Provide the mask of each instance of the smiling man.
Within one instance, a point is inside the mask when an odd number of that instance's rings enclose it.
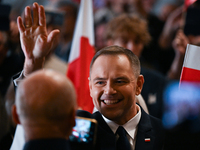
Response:
[[[107,118],[120,125],[124,124],[136,115],[139,109],[135,102],[135,95],[139,95],[142,89],[143,83],[144,83],[144,79],[142,75],[140,75],[140,69],[139,62],[138,58],[134,55],[128,50],[115,46],[105,48],[96,54],[91,63],[90,72],[90,84],[89,82],[91,95],[93,99],[94,104],[99,111]]]
[[[117,46],[110,46],[102,49],[96,53],[91,62],[90,67],[90,76],[89,80],[90,92],[92,98],[95,106],[99,110],[90,116],[98,121],[98,127],[96,148],[101,150],[106,149],[119,149],[118,140],[121,136],[117,133],[120,126],[124,128],[126,132],[126,136],[130,149],[136,149],[134,150],[143,149],[151,149],[153,150],[162,149],[163,145],[164,138],[164,134],[160,120],[148,115],[144,111],[140,106],[136,104],[135,96],[140,94],[143,86],[144,81],[144,77],[140,73],[140,63],[138,57],[131,51],[127,49]],[[79,111],[79,115],[83,113],[83,111]],[[123,147],[122,149],[127,149]]]

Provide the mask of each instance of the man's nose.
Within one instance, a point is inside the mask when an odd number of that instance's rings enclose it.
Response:
[[[116,92],[116,90],[113,84],[109,83],[107,83],[104,90],[104,93],[108,95],[115,94]]]

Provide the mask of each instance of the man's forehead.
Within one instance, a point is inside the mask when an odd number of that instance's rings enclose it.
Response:
[[[98,60],[107,58],[105,59],[115,59],[119,58],[117,59],[121,58],[129,60],[128,59],[128,58],[125,54],[121,53],[117,53],[115,54],[102,54],[96,58],[96,61],[95,59],[94,63]]]
[[[126,56],[126,55],[121,54],[123,55],[102,55],[100,56],[95,60],[91,69],[91,74],[96,75],[103,75],[108,74],[112,72],[115,76],[124,76],[121,74],[127,73],[127,70],[130,73],[132,73],[132,68],[128,59]]]
[[[93,63],[91,67],[91,71],[90,69],[91,72],[95,65],[95,68],[100,67],[104,67],[107,65],[105,64],[110,65],[112,64],[113,68],[114,67],[119,64],[122,63],[126,62],[127,65],[131,63],[130,62],[127,56],[123,54],[103,54],[99,56],[98,56]]]

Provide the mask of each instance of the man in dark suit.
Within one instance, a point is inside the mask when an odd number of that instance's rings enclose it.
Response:
[[[98,111],[90,116],[98,121],[99,128],[98,126],[96,149],[106,149],[113,150],[117,148],[116,131],[119,126],[123,126],[126,131],[127,137],[132,149],[150,149],[154,150],[158,149],[162,149],[164,138],[164,133],[162,127],[162,123],[157,119],[153,117],[146,114],[140,106],[136,104],[135,100],[135,96],[141,93],[142,88],[144,81],[143,75],[140,75],[140,63],[138,57],[129,50],[118,46],[111,46],[102,49],[96,53],[91,62],[90,69],[90,76],[89,80],[90,92],[94,104]],[[82,110],[76,114],[78,115],[82,115]]]
[[[164,138],[164,133],[162,128],[162,124],[160,120],[146,114],[140,106],[136,104],[136,98],[135,96],[140,94],[143,86],[144,80],[143,76],[140,73],[140,63],[138,57],[129,50],[118,46],[113,46],[104,48],[96,53],[92,60],[90,68],[90,74],[89,81],[90,93],[93,100],[94,104],[98,111],[93,114],[83,111],[78,111],[77,115],[87,117],[95,118],[98,122],[98,129],[95,149],[108,150],[121,148],[126,150],[131,149],[139,150],[138,149],[158,150],[162,149]],[[41,69],[45,57],[48,53],[54,38],[58,32],[57,30],[52,31],[49,36],[45,31],[45,28],[41,28],[41,25],[32,23],[24,27],[20,18],[19,17],[18,24],[21,38],[22,48],[25,54],[26,59],[22,76],[26,77],[36,70]],[[36,20],[39,18],[40,22],[44,26],[44,13],[42,17],[35,18]],[[35,27],[39,29],[34,31],[37,33],[28,32],[30,27],[32,32]],[[27,22],[31,20],[30,14],[27,14]],[[36,40],[42,38],[42,40]]]
[[[65,76],[50,70],[41,70],[35,72],[23,80],[18,86],[16,94],[16,99],[15,104],[13,107],[13,117],[15,122],[22,125],[24,130],[25,138],[25,144],[22,150],[42,150],[46,149],[53,150],[70,150],[69,141],[67,140],[72,131],[72,128],[75,124],[76,100],[76,96],[74,88],[72,83]]]

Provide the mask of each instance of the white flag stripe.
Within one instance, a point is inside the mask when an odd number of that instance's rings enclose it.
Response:
[[[81,0],[80,9],[79,7],[79,12],[78,16],[74,33],[73,42],[72,40],[72,45],[69,58],[69,63],[78,58],[80,54],[80,40],[82,36],[87,37],[88,37],[90,45],[94,45],[94,32],[93,17],[92,0]]]
[[[83,25],[82,36],[90,38],[89,39],[89,41],[90,45],[94,46],[94,31],[93,16],[92,1],[93,0],[82,0],[83,3],[84,1],[84,9],[83,11],[85,12],[81,13],[81,14],[83,21]]]
[[[198,46],[193,45],[189,44],[187,46],[186,53],[185,55],[184,62],[183,66],[189,68],[193,69],[200,70],[200,47]]]

